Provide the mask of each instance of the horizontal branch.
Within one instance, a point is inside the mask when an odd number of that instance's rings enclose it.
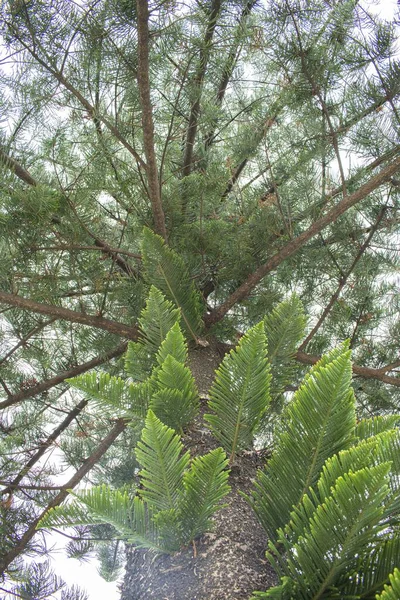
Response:
[[[324,215],[318,219],[304,232],[290,241],[286,245],[248,277],[222,304],[204,317],[207,328],[220,321],[234,305],[249,296],[251,292],[267,274],[274,270],[284,261],[298,252],[307,242],[318,234],[326,227],[335,221],[343,214],[353,206],[365,198],[376,189],[391,179],[397,172],[400,168],[400,156],[389,164],[356,191],[344,198],[335,206]]]
[[[14,159],[9,156],[3,151],[0,148],[0,162],[4,164],[7,168],[14,172],[16,176],[26,183],[31,186],[36,186],[37,184],[36,180],[31,176],[29,172],[25,169]]]
[[[383,382],[384,383],[398,387],[400,387],[400,377],[389,376],[385,374],[386,367],[378,369],[365,367],[360,366],[353,363],[352,368],[354,374],[367,379],[375,379]],[[318,362],[322,358],[319,356],[312,355],[302,352],[298,351],[295,356],[296,360],[302,363],[312,365]]]
[[[97,448],[76,472],[73,476],[63,487],[59,494],[57,494],[42,513],[36,518],[33,521],[21,538],[9,552],[0,558],[0,575],[4,573],[15,558],[21,554],[34,536],[37,530],[37,526],[40,521],[47,513],[51,509],[61,504],[69,494],[69,490],[73,489],[93,467],[96,464],[126,427],[126,422],[122,419],[118,419],[109,434],[102,441]]]
[[[55,318],[104,330],[110,333],[132,340],[136,340],[138,336],[138,331],[137,327],[128,325],[101,317],[71,310],[59,306],[46,304],[23,298],[21,296],[0,291],[0,303],[2,303],[32,312],[48,315]]]
[[[26,399],[44,392],[58,385],[67,379],[77,376],[94,368],[126,352],[127,344],[123,343],[109,352],[101,355],[68,370],[62,372],[51,378],[18,393],[10,396],[4,401],[0,403],[0,410],[18,403]]]

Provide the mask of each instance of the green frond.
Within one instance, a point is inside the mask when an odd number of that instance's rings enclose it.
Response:
[[[226,451],[230,453],[230,463],[238,451],[251,447],[253,442],[253,436],[261,417],[265,412],[270,401],[269,388],[271,375],[267,357],[267,342],[263,322],[249,330],[242,338],[237,348],[233,350],[225,357],[216,373],[216,378],[209,392],[210,398],[208,405],[213,412],[205,415],[205,420],[209,423],[213,434],[221,443]]]
[[[228,483],[229,473],[226,468],[228,464],[225,453],[220,447],[203,456],[193,459],[190,469],[184,474],[183,483],[184,490],[179,504],[184,538],[187,543],[209,529],[212,523],[211,517],[218,510],[220,501],[230,490]]]
[[[125,370],[129,376],[131,378],[135,381],[142,382],[146,380],[150,374],[154,363],[154,354],[150,352],[146,345],[141,341],[137,342],[128,342],[128,347],[124,357],[125,363]]]
[[[344,597],[349,597],[374,598],[376,593],[382,590],[385,584],[389,583],[389,577],[395,568],[399,564],[400,548],[400,537],[392,537],[389,539],[380,539],[376,541],[376,547],[372,549],[367,548],[366,552],[362,554],[355,559],[354,564],[349,570],[349,576],[344,575],[342,578],[343,582],[341,589]]]
[[[139,326],[141,337],[139,342],[129,342],[127,351],[125,357],[125,369],[132,378],[139,381],[145,380],[149,375],[154,363],[154,358],[166,336],[170,329],[180,321],[180,311],[173,303],[166,299],[162,293],[156,287],[151,286],[146,304],[139,319]]]
[[[294,356],[299,343],[303,336],[306,323],[306,319],[300,299],[294,293],[289,299],[282,302],[270,313],[265,317],[264,322],[265,331],[268,342],[268,357],[271,367],[271,398],[274,399],[283,392],[287,385],[293,383],[293,378],[297,364],[294,359]]]
[[[141,440],[137,443],[136,456],[142,469],[139,474],[143,488],[139,492],[141,497],[155,510],[174,509],[182,486],[182,477],[189,464],[190,458],[188,452],[182,454],[183,445],[175,431],[162,423],[149,409]]]
[[[152,285],[150,289],[147,301],[139,319],[139,326],[146,346],[153,354],[157,352],[161,344],[165,338],[168,332],[174,325],[180,321],[180,313],[179,308],[176,308],[173,303],[166,299],[161,291]]]
[[[328,458],[341,450],[349,448],[354,440],[355,414],[355,405],[353,391],[350,386],[351,382],[351,369],[350,352],[342,348],[335,350],[315,365],[284,412],[277,432],[276,449],[264,470],[259,472],[255,489],[250,498],[250,502],[271,539],[275,539],[277,529],[284,526],[288,519],[293,506],[297,505],[309,488],[316,485],[323,465]]]
[[[159,545],[164,548],[168,552],[175,552],[181,549],[183,545],[182,523],[180,518],[176,509],[168,509],[157,512],[153,517],[153,523],[157,530]]]
[[[200,295],[195,289],[184,261],[177,252],[166,246],[163,239],[145,227],[143,233],[142,251],[143,265],[147,281],[155,286],[180,309],[184,327],[190,337],[196,341],[203,327]]]
[[[180,432],[195,418],[199,410],[199,397],[195,382],[190,369],[180,362],[178,362],[172,355],[168,355],[160,367],[156,369],[151,382],[153,386],[153,392],[150,403],[150,407],[152,410],[162,422]]]
[[[132,535],[132,499],[126,490],[116,490],[110,488],[104,484],[76,494],[71,492],[75,498],[70,504],[59,506],[51,509],[43,519],[39,523],[38,527],[69,527],[73,525],[96,524],[103,522],[109,523],[113,525],[121,535],[126,537]]]
[[[342,576],[347,577],[347,572],[354,562],[354,557],[365,552],[379,536],[384,528],[381,522],[384,502],[388,492],[388,473],[391,465],[387,463],[345,474],[339,478],[332,489],[331,494],[322,504],[315,504],[308,496],[304,497],[299,509],[292,512],[287,527],[278,531],[278,541],[283,547],[286,553],[285,562],[281,561],[282,574],[291,578],[296,586],[296,598],[307,598],[315,600],[322,598],[340,597],[338,593]],[[275,553],[277,548],[270,542],[270,549]]]
[[[37,525],[37,529],[56,527],[61,528],[82,525],[89,525],[98,524],[102,520],[90,513],[88,509],[77,501],[70,502],[50,509]]]
[[[384,585],[384,591],[380,594],[376,594],[376,600],[398,600],[400,597],[400,569],[396,568],[390,576],[390,586]]]
[[[107,373],[102,373],[90,372],[67,380],[71,386],[82,391],[96,401],[101,406],[108,406],[117,411],[120,416],[137,416],[144,417],[147,412],[150,395],[150,384],[146,382],[136,384],[128,382],[119,377],[113,376]]]
[[[186,342],[178,322],[176,322],[168,332],[165,338],[161,344],[157,352],[156,359],[157,363],[161,366],[164,362],[168,355],[170,355],[177,361],[183,364],[187,363],[188,355],[188,351]]]
[[[362,419],[356,426],[355,433],[356,437],[362,440],[388,430],[395,428],[400,422],[400,415],[396,414],[394,415],[381,415],[377,416],[367,419]]]

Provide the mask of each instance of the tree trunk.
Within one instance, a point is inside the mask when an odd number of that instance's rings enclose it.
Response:
[[[156,556],[149,551],[128,546],[126,550],[127,557],[126,572],[122,588],[121,600],[223,600],[250,599],[254,590],[265,590],[276,583],[276,577],[265,556],[267,538],[251,508],[240,494],[249,492],[257,470],[265,463],[264,454],[252,451],[242,455],[232,467],[230,478],[231,492],[225,499],[225,506],[217,512],[214,518],[215,525],[213,531],[205,534],[192,546],[172,555]],[[220,356],[216,348],[209,347],[192,351],[190,358],[190,365],[201,395],[206,394],[214,377],[214,372],[220,360]],[[184,445],[190,450],[192,456],[204,454],[219,445],[205,426],[201,415],[192,428],[183,438]],[[204,400],[201,414],[207,412]]]

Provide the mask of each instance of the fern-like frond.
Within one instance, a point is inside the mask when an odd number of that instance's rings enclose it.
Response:
[[[276,448],[265,469],[259,473],[255,489],[250,498],[250,502],[271,539],[275,539],[276,531],[287,523],[292,507],[297,505],[310,486],[315,486],[323,465],[328,458],[343,449],[349,448],[354,440],[355,414],[354,394],[351,388],[351,369],[350,352],[342,346],[339,353],[336,349],[321,362],[315,365],[284,412],[278,430]]]
[[[126,490],[116,490],[110,488],[104,484],[76,494],[72,492],[71,493],[75,498],[70,504],[59,506],[51,509],[43,519],[39,522],[39,527],[69,527],[73,525],[94,524],[105,522],[112,524],[123,537],[129,537],[132,533],[132,499]]]
[[[282,393],[287,385],[293,383],[294,376],[297,365],[294,356],[299,343],[303,336],[306,322],[302,304],[299,298],[294,293],[289,299],[282,302],[270,313],[264,319],[265,332],[268,340],[268,357],[270,362],[272,378],[271,381],[271,397],[273,400]]]
[[[154,364],[154,358],[166,336],[168,332],[180,319],[180,311],[173,303],[166,299],[162,293],[156,287],[151,286],[146,304],[139,319],[139,328],[141,337],[139,342],[129,342],[127,351],[125,357],[125,369],[129,375],[135,380],[142,381],[148,377]]]
[[[395,428],[400,422],[400,415],[380,415],[367,419],[362,419],[357,425],[355,431],[355,436],[361,440],[369,437],[374,436],[382,432]]]
[[[199,397],[195,382],[190,369],[180,362],[179,362],[171,355],[167,355],[161,367],[157,368],[152,378],[153,392],[150,404],[152,410],[162,422],[180,432],[195,418],[199,410]]]
[[[237,348],[233,350],[224,359],[216,373],[216,378],[209,392],[210,398],[208,405],[213,412],[205,415],[205,419],[209,424],[213,434],[220,441],[224,448],[230,455],[230,464],[238,451],[251,447],[253,442],[253,436],[261,417],[267,409],[269,402],[270,369],[267,359],[267,342],[264,330],[264,324],[260,323],[249,330],[242,338]]]
[[[354,565],[349,568],[347,575],[354,573],[355,576],[346,576],[346,574],[341,578],[342,582],[341,589],[343,597],[350,597],[373,598],[376,593],[382,590],[385,584],[389,583],[389,577],[395,568],[399,564],[400,550],[400,538],[392,536],[390,539],[380,538],[376,541],[376,547],[372,549],[367,548],[366,552],[355,556]]]
[[[364,553],[379,536],[384,527],[381,522],[384,501],[388,492],[388,473],[391,465],[387,463],[345,474],[338,479],[329,496],[322,504],[314,504],[309,496],[305,496],[298,510],[292,512],[287,526],[278,532],[278,541],[285,549],[285,558],[279,558],[279,569],[283,575],[292,579],[296,592],[295,597],[315,599],[337,597],[341,597],[338,588],[341,584],[341,577],[348,572],[354,561],[354,556]],[[270,548],[276,556],[268,555],[273,563],[277,564],[277,550],[271,541]]]
[[[71,386],[82,391],[96,401],[101,406],[108,406],[116,410],[120,416],[137,416],[144,417],[147,412],[151,389],[149,383],[145,382],[136,384],[128,382],[119,377],[113,376],[107,373],[102,373],[90,372],[67,380]]]
[[[156,356],[156,360],[159,365],[162,365],[168,355],[171,355],[174,359],[180,363],[185,364],[188,358],[188,351],[186,341],[180,328],[179,323],[175,323],[166,335],[157,352]]]
[[[221,499],[229,492],[230,488],[227,482],[229,473],[226,469],[228,462],[226,455],[222,448],[217,448],[204,456],[193,459],[190,469],[184,475],[183,484],[184,490],[179,504],[183,535],[186,543],[209,529],[212,523],[211,516],[218,510]]]
[[[390,585],[384,585],[384,591],[380,594],[376,594],[376,600],[399,600],[400,596],[400,569],[396,568],[390,576]]]
[[[156,511],[174,509],[182,487],[182,477],[189,464],[190,459],[188,451],[182,455],[183,445],[175,431],[162,423],[149,409],[141,439],[137,444],[136,455],[138,461],[142,468],[139,474],[143,488],[139,492],[141,497]]]
[[[61,528],[82,525],[93,525],[102,522],[102,520],[90,513],[88,509],[77,501],[72,501],[72,502],[55,507],[50,509],[40,521],[37,526],[38,529],[56,527]]]
[[[202,311],[200,295],[195,289],[184,261],[177,252],[166,246],[163,239],[146,227],[143,232],[142,253],[144,270],[147,281],[155,286],[180,309],[184,327],[190,337],[197,342],[198,335],[204,327],[201,318]]]

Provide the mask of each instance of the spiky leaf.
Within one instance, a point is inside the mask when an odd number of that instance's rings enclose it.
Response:
[[[237,452],[252,446],[253,436],[261,417],[267,409],[269,402],[270,369],[267,359],[267,342],[262,322],[248,331],[240,341],[237,349],[233,350],[224,359],[216,373],[216,378],[209,392],[210,398],[208,405],[213,412],[205,415],[205,420],[209,423],[214,436],[220,441],[224,448],[230,455],[230,463]]]
[[[180,309],[185,329],[190,337],[196,341],[203,326],[201,318],[201,304],[200,297],[194,286],[184,261],[177,252],[166,246],[164,240],[146,227],[143,232],[142,255],[146,279],[160,290]]]
[[[366,419],[362,419],[357,425],[355,430],[355,434],[357,438],[361,439],[365,439],[369,437],[374,436],[384,431],[392,429],[400,423],[400,415],[381,415]]]
[[[175,323],[169,331],[160,346],[156,355],[156,361],[161,366],[169,354],[177,361],[183,364],[187,363],[188,355],[187,344],[180,328],[179,323]]]
[[[180,515],[182,522],[182,527],[186,543],[193,539],[210,528],[212,515],[218,510],[221,499],[229,492],[230,488],[227,482],[229,473],[226,469],[228,461],[222,448],[217,448],[204,456],[193,459],[190,470],[185,473],[183,481],[184,490],[180,503]]]
[[[268,555],[283,576],[292,580],[292,592],[294,598],[322,598],[343,597],[339,592],[342,577],[353,564],[354,556],[364,552],[379,536],[384,527],[381,521],[383,510],[382,505],[388,492],[387,475],[391,466],[386,463],[375,467],[362,469],[354,473],[347,473],[338,479],[329,496],[322,504],[315,503],[305,496],[299,510],[292,512],[290,522],[284,529],[279,530],[278,541],[285,549],[285,558],[280,555],[271,541],[270,546],[272,553]],[[269,591],[259,596],[263,598],[278,597]]]
[[[389,576],[390,580],[390,585],[384,585],[384,591],[380,594],[376,594],[376,600],[398,600],[400,597],[400,569],[396,568],[393,573]]]
[[[150,406],[153,411],[162,422],[180,432],[194,419],[199,410],[199,398],[194,379],[189,368],[179,362],[171,355],[167,355],[161,367],[156,370],[152,380],[153,390]]]
[[[350,447],[354,439],[355,415],[355,405],[353,392],[351,388],[351,369],[350,352],[342,346],[339,353],[336,349],[313,368],[284,412],[277,434],[276,450],[264,470],[259,473],[255,490],[252,494],[250,501],[260,520],[271,539],[275,539],[277,529],[284,526],[288,519],[293,506],[297,505],[310,486],[316,486],[322,467],[326,460],[340,450]]]
[[[289,299],[282,302],[270,313],[265,317],[264,322],[265,330],[268,341],[268,356],[271,366],[271,398],[275,399],[278,395],[282,393],[287,385],[293,383],[294,374],[297,364],[294,359],[294,356],[299,343],[304,334],[306,320],[301,302],[294,293]]]
[[[136,456],[138,461],[142,468],[139,474],[143,487],[140,491],[140,496],[155,510],[174,509],[182,486],[182,478],[190,459],[188,452],[182,454],[183,446],[178,435],[176,435],[174,430],[162,424],[153,412],[149,410],[141,440],[137,443]]]

